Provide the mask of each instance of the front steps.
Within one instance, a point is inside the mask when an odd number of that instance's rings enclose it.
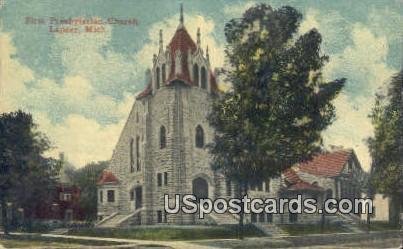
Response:
[[[273,237],[281,237],[288,236],[289,234],[279,227],[277,225],[268,223],[250,223],[253,225],[265,234],[265,235]]]
[[[112,228],[121,227],[134,224],[138,225],[141,223],[140,214],[144,209],[145,208],[140,208],[131,213],[125,213],[123,214],[119,213],[115,213],[109,216],[96,224],[96,227],[105,228]]]
[[[211,219],[218,225],[235,224],[239,224],[239,219],[237,216],[230,213],[217,214],[215,213],[211,213],[207,215],[211,217]]]

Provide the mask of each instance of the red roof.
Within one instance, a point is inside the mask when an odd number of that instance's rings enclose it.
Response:
[[[308,190],[319,191],[323,191],[324,189],[316,185],[308,183],[303,181],[300,181],[291,185],[286,188],[287,191],[291,191]]]
[[[179,26],[167,47],[171,56],[170,57],[171,62],[170,71],[168,74],[167,81],[163,83],[169,84],[176,80],[179,80],[190,86],[198,86],[198,84],[193,82],[191,78],[188,66],[188,52],[194,53],[197,49],[197,45],[195,43],[192,39],[184,26]],[[176,54],[177,50],[181,52],[181,74],[175,74]],[[210,84],[212,92],[219,92],[214,74],[210,69]],[[151,83],[148,83],[146,87],[136,98],[139,99],[147,96],[151,94],[152,90]]]
[[[288,169],[283,172],[283,175],[286,181],[291,184],[301,181],[299,177],[296,172],[292,169]]]
[[[151,83],[148,83],[146,87],[142,92],[138,94],[136,98],[139,99],[147,96],[151,94],[152,92],[152,88]]]
[[[171,69],[168,78],[168,83],[174,80],[180,80],[190,85],[196,85],[192,82],[188,68],[188,52],[194,53],[196,51],[197,47],[185,28],[182,26],[177,29],[175,33],[168,46],[171,57]],[[175,74],[175,57],[177,51],[181,51],[181,64],[182,74]]]
[[[97,184],[100,185],[107,184],[118,183],[118,179],[116,177],[112,172],[104,170],[102,173],[102,175],[100,176]]]
[[[299,170],[310,174],[318,176],[331,177],[338,176],[342,171],[345,165],[353,153],[353,150],[336,150],[338,151],[328,152],[314,156],[312,160],[302,163],[298,165]]]

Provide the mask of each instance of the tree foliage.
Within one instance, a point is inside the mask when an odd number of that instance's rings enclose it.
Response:
[[[215,102],[209,119],[211,124],[216,130],[216,135],[210,149],[213,155],[213,168],[221,170],[225,175],[245,184],[277,176],[286,168],[299,161],[308,159],[321,148],[322,142],[321,132],[332,123],[335,117],[335,109],[331,102],[343,87],[345,78],[327,82],[323,79],[321,70],[329,57],[320,53],[321,36],[315,28],[299,36],[298,29],[302,16],[295,8],[286,6],[275,10],[265,4],[260,4],[247,10],[241,18],[232,20],[225,25],[225,34],[227,42],[226,55],[229,68],[224,70],[228,82],[232,82],[232,88],[220,96]]]
[[[50,144],[47,138],[42,133],[38,132],[30,114],[25,113],[21,111],[6,113],[0,115],[0,201],[3,217],[3,225],[7,228],[5,216],[7,203],[12,203],[14,209],[19,208],[23,208],[25,217],[30,218],[34,213],[33,211],[42,203],[47,201],[52,196],[48,193],[55,187],[55,181],[60,165],[57,160],[45,157],[44,153],[50,149]]]
[[[374,127],[374,136],[368,139],[368,143],[371,156],[373,160],[370,179],[370,186],[376,191],[392,197],[398,206],[402,199],[399,193],[402,189],[401,180],[403,144],[402,145],[403,119],[402,107],[403,69],[391,79],[386,95],[378,94],[370,116]]]

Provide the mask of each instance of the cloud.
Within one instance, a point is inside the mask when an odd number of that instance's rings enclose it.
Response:
[[[61,85],[51,79],[41,78],[25,65],[21,64],[15,56],[17,52],[13,45],[11,35],[0,31],[0,52],[1,56],[0,73],[0,112],[8,112],[20,109],[32,113],[35,121],[39,126],[39,130],[47,135],[55,149],[49,152],[49,155],[57,156],[59,152],[65,152],[71,162],[77,166],[82,166],[91,161],[107,160],[110,156],[134,101],[133,95],[129,93],[124,93],[122,100],[118,101],[109,96],[100,94],[92,84],[87,75],[80,75],[78,71],[73,75],[66,75]],[[102,119],[119,121],[101,123]],[[55,120],[54,115],[60,115],[60,119]]]
[[[64,122],[62,123],[55,124],[50,121],[47,116],[39,113],[35,115],[36,120],[35,121],[40,124],[39,129],[46,133],[56,147],[56,148],[48,153],[49,156],[57,157],[59,152],[64,152],[67,156],[69,161],[74,165],[80,167],[92,161],[109,160],[112,154],[113,149],[118,139],[120,133],[125,121],[124,119],[117,123],[108,125],[101,125],[93,119],[88,119],[80,115],[73,114],[66,117]]]
[[[247,2],[236,4],[230,5],[226,5],[224,8],[224,14],[231,17],[238,17],[242,16],[245,11],[250,8],[256,5],[258,3],[254,1],[247,1]]]
[[[115,99],[119,99],[127,92],[133,92],[140,89],[145,84],[136,80],[136,75],[138,75],[138,65],[134,60],[132,54],[128,54],[116,53],[109,45],[112,33],[112,27],[105,24],[105,32],[99,33],[81,33],[78,35],[55,35],[55,40],[51,48],[51,57],[60,57],[65,75],[78,75],[89,80],[96,91],[103,95],[111,96]]]
[[[370,120],[368,116],[374,103],[375,93],[386,86],[385,85],[396,70],[387,66],[386,61],[386,54],[388,53],[387,38],[383,36],[377,36],[367,27],[360,24],[353,24],[351,36],[353,44],[345,48],[343,52],[331,56],[331,60],[329,64],[325,66],[324,73],[328,80],[343,77],[347,77],[347,84],[342,94],[335,100],[335,104],[337,113],[337,119],[333,125],[328,129],[325,135],[325,144],[341,145],[345,147],[350,147],[355,149],[362,164],[365,169],[369,169],[371,160],[365,140],[373,134],[373,128]]]

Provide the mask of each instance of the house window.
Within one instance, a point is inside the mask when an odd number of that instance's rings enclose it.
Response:
[[[204,132],[201,126],[199,124],[196,128],[196,134],[195,139],[196,147],[199,148],[203,148],[204,146]]]
[[[156,88],[159,89],[160,87],[160,69],[161,68],[157,67],[156,72]]]
[[[162,175],[163,174],[159,173],[157,175],[157,184],[158,186],[162,186]]]
[[[259,222],[261,222],[261,223],[265,222],[265,213],[260,213],[259,216]]]
[[[103,203],[103,193],[102,189],[99,193],[99,197],[100,203]]]
[[[267,217],[267,222],[270,223],[274,222],[273,221],[273,214],[271,213],[267,213],[266,217],[267,215],[266,219]]]
[[[265,186],[265,190],[266,192],[270,192],[270,179],[268,179],[267,181],[266,179]]]
[[[134,199],[134,190],[131,190],[130,193],[130,200],[133,201]]]
[[[257,185],[256,183],[251,183],[250,186],[250,190],[252,191],[256,191]]]
[[[259,182],[257,187],[258,189],[258,191],[263,191],[263,182]]]
[[[232,194],[231,182],[230,180],[226,180],[226,192],[227,196],[231,196]]]
[[[133,150],[134,152],[134,141],[132,138],[130,141],[130,153],[129,151],[130,157],[130,172],[134,172],[134,157],[133,152],[134,154]]]
[[[164,184],[165,186],[168,185],[168,172],[164,172]]]
[[[199,85],[199,69],[197,64],[194,64],[193,69],[193,73],[194,83],[198,85]]]
[[[136,113],[136,123],[140,122],[139,121],[139,115],[137,111]]]
[[[161,126],[160,129],[160,149],[162,149],[166,147],[166,130],[164,126]]]
[[[157,211],[157,223],[162,223],[163,221],[163,216],[162,211],[158,210],[160,211]]]
[[[206,89],[207,87],[207,72],[204,66],[203,68],[202,66],[201,71],[201,88]]]
[[[61,201],[71,201],[72,197],[73,196],[69,193],[60,193],[59,198]]]
[[[115,191],[113,190],[108,190],[107,193],[107,201],[110,202],[115,202]]]
[[[251,216],[251,221],[252,223],[256,223],[257,221],[257,214],[256,213],[252,213]]]
[[[162,66],[162,82],[164,83],[166,80],[166,66],[164,63]]]
[[[141,167],[140,162],[140,138],[138,135],[136,138],[136,165],[137,171],[140,171]]]
[[[292,223],[296,223],[298,221],[298,217],[297,213],[289,213],[289,222]]]
[[[348,161],[348,173],[351,173],[352,171],[353,166],[352,168],[352,162],[350,161]]]

